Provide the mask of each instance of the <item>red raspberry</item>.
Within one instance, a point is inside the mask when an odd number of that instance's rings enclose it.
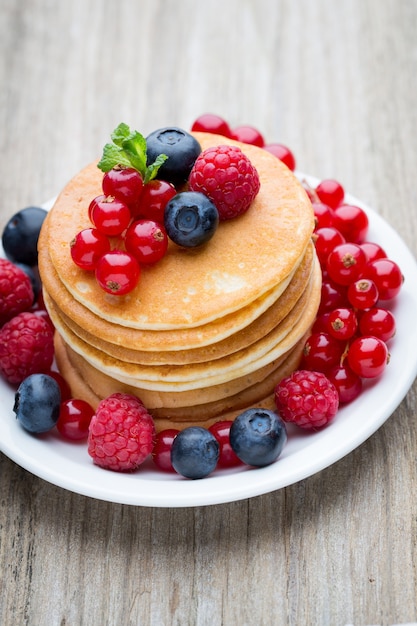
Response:
[[[333,418],[337,412],[339,404],[339,397],[335,387],[324,374],[318,372],[303,370],[297,370],[281,381],[275,388],[275,400],[276,406],[283,420],[287,422],[293,422],[298,426],[305,429],[316,429],[327,425]]]
[[[140,400],[132,395],[121,393],[115,393],[100,402],[90,424],[88,439],[88,452],[95,464],[107,469],[118,471],[128,471],[136,469],[152,451],[155,437],[155,426],[152,418]]]
[[[30,279],[24,271],[13,263],[3,258],[0,258],[0,326],[16,315],[31,308],[34,299],[34,295]]]
[[[242,214],[247,210],[259,191],[260,183],[258,172],[244,153],[238,147],[229,145],[220,145],[220,146],[208,148],[198,156],[190,173],[189,180],[190,189],[203,193],[214,203],[219,213],[220,220],[227,220]]]
[[[22,312],[6,323],[0,330],[0,373],[7,381],[13,384],[19,384],[28,376],[35,373],[47,372],[51,367],[54,355],[53,330],[51,326],[43,317],[31,312]]]

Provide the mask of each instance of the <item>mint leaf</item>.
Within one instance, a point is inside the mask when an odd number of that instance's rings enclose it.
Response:
[[[112,144],[109,143],[104,146],[102,157],[98,164],[98,168],[104,172],[107,172],[117,165],[121,165],[127,167],[132,167],[140,173],[145,183],[155,178],[159,169],[168,157],[162,154],[157,157],[153,163],[147,166],[147,152],[146,139],[137,131],[131,131],[128,125],[121,122],[111,134]]]

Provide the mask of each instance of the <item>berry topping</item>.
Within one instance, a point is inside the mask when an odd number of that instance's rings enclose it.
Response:
[[[260,189],[260,182],[258,173],[248,158],[238,147],[229,145],[222,145],[206,149],[198,157],[190,174],[189,183],[191,189],[204,194],[214,203],[218,210],[220,220],[225,220],[233,218],[246,212]]]
[[[110,251],[110,242],[106,236],[98,230],[94,228],[88,228],[79,232],[71,242],[70,249],[72,259],[76,265],[85,270],[95,270],[98,262],[101,257]]]
[[[155,430],[153,419],[138,398],[129,394],[115,393],[100,402],[90,424],[88,439],[88,452],[95,464],[107,469],[118,471],[131,471],[141,465],[151,452],[154,444]]]
[[[125,295],[134,289],[138,283],[141,271],[140,266],[136,259],[130,253],[119,250],[112,250],[101,257],[97,264],[95,275],[98,283],[102,289],[108,293],[119,296]]]
[[[42,317],[32,312],[24,312],[14,317],[3,326],[0,331],[0,374],[9,382],[13,384],[19,384],[28,376],[34,373],[44,372],[49,370],[52,364],[54,354],[53,331],[50,324]]]
[[[40,230],[47,213],[43,208],[30,206],[21,210],[11,217],[4,228],[2,236],[2,243],[7,258],[16,263],[22,263],[31,266],[37,265],[38,255],[37,246]]]
[[[336,388],[324,374],[312,371],[298,370],[281,381],[275,388],[275,402],[279,413],[286,422],[293,422],[298,426],[305,429],[316,429],[325,426],[333,419],[337,412],[339,404],[339,398]]]
[[[260,147],[264,147],[265,143],[264,139],[262,135],[259,130],[252,126],[248,125],[243,125],[237,127],[233,129],[232,134],[232,138],[235,140]]]
[[[93,408],[84,400],[71,398],[62,401],[60,407],[59,417],[56,425],[59,432],[65,439],[75,441],[87,439],[91,420],[94,414]]]
[[[34,373],[23,380],[19,386],[15,395],[14,411],[18,420],[24,429],[32,433],[37,434],[46,432],[52,429],[55,425],[59,416],[61,397],[60,389],[59,385],[55,379],[45,374],[38,373]]]
[[[319,200],[333,209],[337,207],[343,202],[344,196],[344,190],[342,186],[339,182],[332,179],[325,179],[320,182],[315,189],[315,193]]]
[[[171,453],[171,463],[176,472],[187,478],[194,479],[200,479],[209,475],[216,467],[219,457],[219,451],[220,449],[218,441],[210,431],[204,428],[196,426],[191,426],[179,432],[172,442]]]
[[[164,227],[159,223],[150,219],[141,219],[132,223],[126,232],[125,241],[126,250],[132,254],[140,263],[149,265],[157,262],[166,254],[168,246],[168,237]]]
[[[112,196],[100,196],[92,200],[89,209],[90,218],[94,226],[103,234],[107,236],[116,236],[122,234],[129,224],[131,219],[131,214],[127,205],[121,200]]]
[[[181,128],[173,127],[165,127],[157,130],[150,134],[146,139],[148,163],[155,159],[162,153],[168,157],[167,159],[161,166],[158,173],[158,177],[171,183],[177,187],[183,185],[187,180],[196,159],[201,151],[201,147],[197,140],[190,134]]]
[[[210,240],[213,236],[217,228],[219,221],[219,216],[216,206],[204,194],[191,191],[186,191],[178,194],[171,199],[166,206],[164,218],[164,225],[170,239],[178,245],[191,248],[199,246]]]
[[[105,196],[114,196],[125,203],[130,207],[134,205],[139,200],[143,187],[143,180],[141,174],[135,169],[118,164],[104,174],[102,182],[102,188]]]
[[[0,257],[0,326],[16,315],[27,310],[32,306],[34,299],[34,294],[31,281],[28,275],[19,267],[10,261]]]
[[[273,143],[273,144],[264,145],[264,149],[273,154],[280,160],[292,171],[294,171],[296,167],[296,163],[295,158],[293,154],[289,148],[281,144]]]
[[[166,181],[155,179],[145,185],[144,187],[138,203],[132,208],[132,213],[134,218],[145,218],[154,220],[163,224],[165,207],[169,200],[173,198],[177,192],[174,186]]]
[[[236,417],[230,429],[230,445],[237,456],[246,464],[257,467],[262,467],[273,463],[281,453],[284,446],[287,440],[287,434],[285,425],[280,416],[270,410],[259,408],[253,408],[245,411]]]

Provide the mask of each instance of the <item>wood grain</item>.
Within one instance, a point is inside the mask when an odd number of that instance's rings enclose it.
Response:
[[[415,79],[417,56],[417,4],[412,0],[311,0],[208,0],[199,3],[188,0],[75,0],[59,3],[52,0],[0,0],[0,122],[2,130],[0,227],[18,208],[50,199],[83,166],[98,156],[110,131],[122,120],[146,133],[166,123],[188,127],[198,115],[209,110],[225,117],[234,126],[247,123],[258,127],[269,141],[279,141],[293,148],[300,171],[339,179],[350,192],[378,210],[416,254],[417,93]],[[186,509],[156,509],[110,504],[67,492],[29,474],[4,456],[0,455],[0,624],[41,626],[232,625],[345,626],[388,625],[417,621],[417,476],[416,385],[382,428],[363,445],[331,467],[286,489],[232,504]]]

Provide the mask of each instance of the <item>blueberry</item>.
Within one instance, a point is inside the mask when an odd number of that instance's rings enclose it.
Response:
[[[236,455],[245,463],[252,466],[262,467],[273,463],[279,456],[287,439],[286,427],[282,419],[274,412],[266,409],[259,408],[255,409],[248,409],[236,417],[231,427],[229,436],[230,440],[230,444]]]
[[[47,214],[45,209],[38,207],[31,206],[23,209],[18,212],[10,218],[5,227],[2,236],[2,244],[7,258],[11,261],[17,263],[22,263],[26,265],[33,266],[37,265],[38,257],[37,245],[40,231],[43,222]]]
[[[220,448],[218,442],[212,433],[206,429],[201,427],[193,426],[180,431],[176,436],[173,441],[171,449],[171,463],[176,472],[187,478],[194,479],[204,478],[215,469],[219,458]]]
[[[164,223],[168,236],[176,243],[181,246],[188,247],[195,247],[207,242],[214,234],[217,228],[219,221],[219,215],[216,207],[205,195],[199,192],[186,191],[177,194],[166,204],[164,215]]]
[[[46,432],[52,429],[55,425],[58,419],[60,410],[61,394],[58,382],[53,378],[45,374],[34,374],[29,376],[20,384],[15,395],[14,411],[18,420],[24,429],[32,433],[38,434]]]
[[[147,147],[147,164],[151,165],[160,154],[165,154],[168,158],[159,169],[158,174],[158,178],[170,182],[176,187],[181,185],[186,182],[196,159],[201,151],[201,147],[197,140],[189,133],[180,128],[174,127],[165,127],[152,132],[146,139]]]

